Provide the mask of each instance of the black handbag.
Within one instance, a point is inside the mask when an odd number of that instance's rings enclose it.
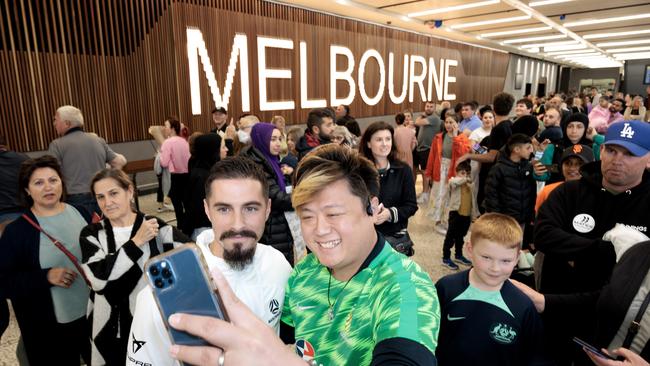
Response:
[[[391,235],[385,235],[385,238],[394,249],[399,252],[405,255],[410,257],[414,255],[414,244],[407,230],[404,229]]]

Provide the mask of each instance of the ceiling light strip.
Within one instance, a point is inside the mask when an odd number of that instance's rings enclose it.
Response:
[[[524,15],[520,16],[517,16],[505,18],[501,18],[472,22],[463,23],[455,24],[450,26],[451,29],[460,29],[480,26],[485,25],[497,24],[527,20],[532,17],[529,15]]]
[[[587,52],[583,49],[579,50],[570,50],[558,52],[546,52],[544,53],[548,56],[562,55],[577,54]],[[598,52],[594,50],[593,52]]]
[[[583,39],[596,39],[616,37],[631,36],[642,34],[650,34],[650,29],[640,29],[640,30],[620,32],[602,33],[589,34],[583,35]]]
[[[643,46],[639,47],[620,48],[608,49],[604,50],[609,53],[622,53],[629,52],[646,51],[650,51],[650,46]]]
[[[555,4],[569,2],[574,0],[543,0],[541,1],[533,1],[528,4],[531,7],[535,7],[549,5]]]
[[[548,47],[566,45],[578,45],[579,43],[578,41],[574,40],[569,40],[567,41],[552,42],[521,45],[523,46],[520,47],[525,48]]]
[[[637,14],[625,16],[614,17],[597,19],[593,19],[581,21],[569,22],[563,24],[563,26],[567,28],[587,25],[607,23],[614,22],[619,22],[623,21],[641,19],[650,18],[650,13],[643,13],[641,14]]]
[[[481,37],[486,38],[493,38],[503,36],[518,34],[532,33],[545,31],[553,29],[549,26],[542,26],[544,27],[539,27],[519,29],[505,31],[486,33],[480,34]]]
[[[567,38],[567,36],[563,34],[558,34],[560,35],[552,35],[544,36],[532,37],[524,38],[512,39],[501,41],[506,44],[511,44],[529,42],[544,40],[560,39]]]
[[[623,41],[611,42],[597,43],[596,45],[599,47],[603,47],[624,46],[632,45],[645,44],[650,44],[650,39],[646,39],[644,40],[637,40]]]

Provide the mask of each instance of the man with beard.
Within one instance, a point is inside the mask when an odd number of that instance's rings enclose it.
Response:
[[[307,121],[307,129],[296,145],[296,149],[299,154],[299,159],[301,159],[309,152],[316,147],[331,142],[331,133],[333,132],[335,125],[333,116],[324,108],[310,110]]]
[[[609,109],[610,111],[610,117],[608,122],[608,126],[614,123],[621,122],[625,119],[622,113],[624,111],[625,101],[622,99],[616,99],[611,102]]]
[[[206,231],[197,237],[197,244],[201,250],[210,270],[219,269],[242,302],[264,323],[278,331],[286,284],[292,268],[281,253],[270,246],[257,243],[264,230],[266,220],[270,214],[271,206],[266,178],[260,167],[251,160],[243,157],[235,157],[222,160],[214,165],[206,182],[204,206],[207,215],[212,225],[212,230]],[[139,292],[128,344],[126,365],[179,365],[169,354],[171,343],[162,318],[158,310],[150,286]]]

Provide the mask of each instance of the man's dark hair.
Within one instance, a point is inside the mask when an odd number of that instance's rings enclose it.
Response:
[[[26,191],[29,185],[29,182],[34,171],[41,168],[51,168],[58,174],[62,187],[62,194],[59,201],[65,201],[66,197],[66,189],[60,165],[57,159],[50,155],[45,155],[40,157],[23,161],[20,168],[18,182],[18,198],[20,203],[26,208],[31,207],[34,203],[33,199]]]
[[[403,125],[405,121],[405,115],[402,113],[397,113],[395,116],[395,121],[397,125]]]
[[[532,101],[527,98],[524,98],[517,100],[516,104],[525,104],[527,109],[531,110],[533,108],[533,104]]]
[[[459,114],[464,104],[465,103],[457,103],[454,108],[454,112],[457,114]]]
[[[510,94],[506,92],[500,92],[495,95],[493,99],[493,109],[497,115],[502,116],[508,116],[508,115],[512,109],[514,102],[514,97]]]
[[[323,118],[328,117],[334,119],[330,113],[324,108],[318,108],[310,111],[308,115],[307,122],[307,127],[309,131],[312,131],[313,127],[317,127],[320,129],[323,123]]]
[[[599,98],[602,100],[604,100],[609,101],[610,99],[607,95],[603,95]]]
[[[470,107],[473,112],[476,108],[473,102],[464,102],[462,105],[462,107]]]
[[[514,133],[509,139],[507,143],[507,150],[508,154],[512,153],[515,147],[526,144],[531,143],[532,143],[532,141],[531,137],[525,134],[521,133]]]
[[[470,162],[466,160],[460,163],[456,166],[455,170],[457,173],[461,171],[463,171],[467,172],[468,176],[471,172],[471,166]]]
[[[167,119],[167,122],[169,122],[170,126],[175,132],[177,136],[180,136],[181,130],[181,125],[177,118],[172,116]]]
[[[488,111],[494,113],[491,106],[487,105],[482,107],[479,110],[479,114],[482,118],[483,116],[483,114]]]
[[[617,98],[613,101],[617,101],[621,103],[624,108],[625,106],[625,101],[623,99]],[[0,136],[0,144],[2,144],[2,136]]]
[[[471,103],[473,106],[472,110],[476,110],[478,109],[480,105],[478,101],[474,100],[473,100],[468,103]]]
[[[215,180],[224,179],[251,179],[260,182],[264,199],[269,199],[269,186],[265,174],[262,169],[262,167],[249,158],[241,156],[235,156],[233,157],[228,157],[214,164],[205,183],[205,194],[206,200],[211,194],[211,185]]]

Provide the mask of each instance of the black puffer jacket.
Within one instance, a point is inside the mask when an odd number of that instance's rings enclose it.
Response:
[[[529,161],[523,160],[518,163],[511,161],[502,150],[499,155],[497,162],[491,169],[488,176],[485,187],[485,199],[484,201],[486,212],[496,212],[508,215],[514,218],[520,223],[530,223],[534,217],[534,210],[536,198],[536,183],[533,177],[533,171],[532,166]]]
[[[248,146],[240,152],[240,155],[251,159],[262,167],[267,179],[269,186],[269,196],[271,200],[271,212],[267,220],[264,232],[259,242],[265,244],[270,245],[284,254],[285,258],[293,265],[293,240],[288,223],[284,215],[284,211],[293,211],[291,200],[291,195],[282,190],[278,184],[275,172],[262,153],[252,146]]]

